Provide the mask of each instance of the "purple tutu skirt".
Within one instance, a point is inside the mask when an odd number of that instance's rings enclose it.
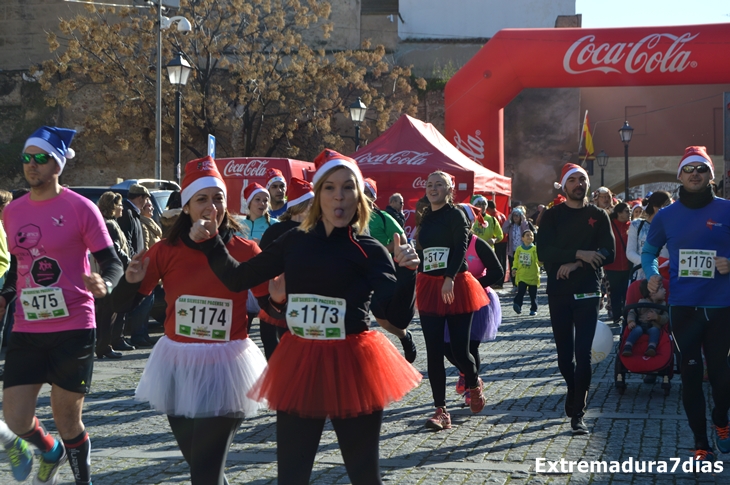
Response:
[[[495,340],[497,332],[502,320],[502,313],[499,298],[496,292],[489,287],[484,290],[489,298],[490,303],[475,312],[472,321],[470,340],[484,342]],[[444,336],[445,342],[450,342],[450,338],[447,324],[445,328]]]

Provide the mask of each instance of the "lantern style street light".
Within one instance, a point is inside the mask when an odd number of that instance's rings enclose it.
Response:
[[[364,121],[367,109],[367,106],[362,102],[360,97],[358,97],[356,102],[355,102],[349,106],[350,116],[355,126],[355,142],[356,146],[355,151],[359,150],[360,142],[360,123]]]
[[[161,84],[162,62],[162,31],[171,27],[173,23],[177,23],[177,30],[181,32],[188,32],[192,30],[191,22],[182,16],[174,16],[169,18],[162,15],[163,3],[169,3],[162,0],[157,0],[156,4],[157,8],[157,44],[156,67],[156,105],[155,112],[156,116],[155,123],[155,179],[161,179],[161,175],[162,145],[161,141],[162,111],[162,95]],[[179,7],[179,1],[177,6]]]
[[[601,182],[600,187],[604,186],[604,170],[607,165],[609,157],[605,152],[606,151],[601,150],[601,151],[597,156],[597,161],[599,166],[601,170]]]
[[[624,199],[625,201],[629,200],[629,158],[628,154],[629,144],[631,140],[634,129],[633,129],[626,120],[624,126],[618,130],[621,138],[621,140],[624,144],[625,166],[625,186]]]
[[[170,83],[176,86],[176,116],[175,137],[174,170],[175,182],[180,183],[180,163],[181,115],[181,87],[186,84],[190,73],[192,69],[187,60],[183,57],[182,53],[178,53],[178,55],[166,66]]]

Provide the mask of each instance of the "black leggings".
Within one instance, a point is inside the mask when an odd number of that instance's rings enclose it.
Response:
[[[514,304],[522,308],[525,292],[528,290],[531,302],[530,311],[537,311],[538,308],[536,299],[537,297],[537,291],[538,287],[535,285],[528,285],[524,281],[520,281],[518,285],[518,289],[514,299]]]
[[[317,450],[326,419],[308,419],[277,410],[277,442],[278,484],[283,485],[308,485]],[[353,485],[382,485],[379,464],[379,442],[383,411],[378,411],[371,414],[345,419],[331,419],[337,437],[347,473]]]
[[[695,437],[695,446],[699,449],[708,449],[709,445],[706,431],[705,400],[703,389],[703,369],[702,351],[704,351],[714,404],[712,415],[713,424],[722,427],[727,425],[728,421],[727,413],[730,408],[730,371],[728,359],[730,347],[730,307],[716,308],[706,308],[679,306],[671,306],[670,311],[670,322],[672,333],[680,355],[680,366],[682,386],[682,398],[689,425]]]
[[[626,300],[626,296],[630,274],[629,270],[623,271],[618,271],[606,270],[605,274],[610,286],[610,294],[611,308],[614,322],[617,322],[622,317],[624,305]]]
[[[552,328],[557,351],[558,367],[567,384],[569,391],[574,392],[574,417],[582,417],[585,412],[587,394],[590,386],[592,372],[591,363],[591,352],[598,316],[599,297],[579,300],[575,300],[573,294],[563,295],[548,294],[548,301]]]
[[[227,484],[224,474],[226,461],[230,445],[236,432],[243,420],[242,418],[215,417],[209,418],[188,418],[168,415],[168,420],[179,447],[191,470],[191,484],[196,485],[222,485]]]
[[[480,371],[481,363],[479,351],[479,347],[481,342],[477,340],[470,340],[469,345],[469,352],[475,362],[475,366],[478,374]],[[456,361],[453,356],[452,349],[450,345],[444,345],[444,353],[447,360],[463,374]]]
[[[289,329],[285,327],[279,327],[260,320],[259,319],[260,327],[260,336],[264,349],[266,359],[269,360],[277,346],[281,338]]]
[[[435,407],[445,406],[446,384],[446,374],[444,365],[445,349],[447,345],[444,340],[444,324],[448,325],[450,338],[451,356],[456,366],[465,376],[466,386],[470,388],[476,387],[478,382],[478,372],[475,361],[470,352],[470,336],[473,313],[441,316],[421,314],[420,318],[427,351],[427,370]]]

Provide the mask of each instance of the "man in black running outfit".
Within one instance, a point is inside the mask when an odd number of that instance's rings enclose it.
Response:
[[[547,270],[547,292],[552,327],[558,355],[558,366],[568,388],[565,404],[566,415],[571,418],[572,435],[581,435],[590,433],[583,420],[591,377],[591,349],[598,317],[600,294],[600,267],[614,260],[615,243],[607,213],[588,202],[586,196],[589,186],[588,176],[584,169],[577,165],[569,163],[563,167],[561,181],[556,187],[563,188],[567,198],[565,202],[551,208],[544,213],[536,240],[538,256]]]

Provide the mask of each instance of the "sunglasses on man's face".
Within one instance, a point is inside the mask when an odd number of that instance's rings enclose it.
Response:
[[[21,156],[21,159],[24,164],[29,164],[33,159],[37,164],[42,165],[47,164],[51,160],[52,156],[46,153],[31,154],[27,153],[23,153]]]
[[[703,174],[709,172],[710,169],[709,166],[703,164],[701,165],[696,166],[690,165],[686,165],[681,168],[682,172],[688,174],[694,173],[695,169],[698,173]]]

